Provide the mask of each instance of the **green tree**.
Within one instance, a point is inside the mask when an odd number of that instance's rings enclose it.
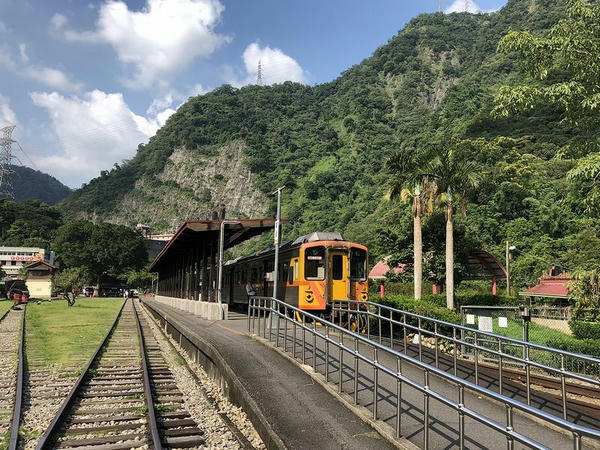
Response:
[[[495,97],[495,115],[503,118],[516,117],[520,114],[542,108],[551,108],[561,112],[563,121],[579,129],[582,139],[567,146],[562,152],[569,152],[571,156],[583,156],[569,173],[569,180],[586,184],[588,191],[586,202],[589,211],[600,212],[600,156],[598,152],[600,145],[597,134],[600,129],[600,38],[600,3],[587,0],[567,0],[566,16],[560,20],[547,33],[535,34],[529,31],[511,31],[499,41],[498,50],[506,54],[516,53],[523,71],[532,78],[514,86],[502,86]]]
[[[62,292],[63,298],[67,301],[69,306],[74,306],[77,297],[81,292],[84,284],[91,281],[91,275],[85,267],[70,267],[53,276],[53,290]]]
[[[138,290],[139,292],[146,293],[150,291],[154,277],[154,275],[145,269],[140,270],[133,270],[127,273],[127,283],[132,287]]]
[[[570,296],[575,302],[574,316],[578,316],[584,309],[590,319],[598,320],[600,313],[600,269],[585,271],[579,271],[575,273],[575,281]]]
[[[456,146],[448,145],[438,145],[433,148],[432,159],[426,170],[428,178],[435,182],[437,189],[439,202],[444,204],[446,228],[445,264],[446,268],[446,298],[447,308],[454,309],[454,210],[457,205],[461,205],[461,213],[466,216],[466,194],[480,183],[480,169],[474,161],[468,159]]]
[[[67,268],[84,267],[96,283],[104,273],[114,277],[125,277],[130,270],[141,270],[147,263],[148,256],[144,241],[141,235],[128,227],[106,223],[94,224],[88,221],[79,220],[65,224],[58,229],[53,244],[58,260]]]
[[[425,151],[404,150],[396,153],[387,161],[386,166],[391,175],[391,180],[389,184],[389,196],[391,200],[399,198],[405,203],[412,199],[413,233],[413,267],[414,299],[421,299],[422,295],[423,271],[423,245],[421,219],[424,211],[431,210],[431,201],[433,192],[432,185],[428,180],[426,169],[429,155]]]

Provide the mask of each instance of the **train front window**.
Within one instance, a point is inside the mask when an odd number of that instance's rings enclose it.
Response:
[[[366,279],[366,251],[358,248],[352,248],[350,258],[350,273],[351,279],[360,280]]]
[[[316,247],[310,247],[305,249],[305,278],[308,280],[323,280],[325,277],[325,248],[321,246]]]
[[[333,280],[342,280],[343,276],[343,256],[338,254],[334,254],[332,258],[332,276]]]

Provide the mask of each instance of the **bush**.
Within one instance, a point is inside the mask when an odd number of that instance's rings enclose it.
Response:
[[[600,323],[594,322],[587,322],[574,319],[570,319],[569,324],[570,328],[574,337],[578,339],[591,339],[600,340]]]
[[[511,296],[474,293],[463,293],[454,295],[457,306],[465,306],[469,305],[474,306],[520,306],[523,302],[520,298]]]
[[[564,350],[575,353],[579,353],[595,357],[600,357],[600,339],[576,339],[567,336],[563,337],[557,337],[549,339],[546,344],[548,346]]]
[[[449,322],[455,324],[460,324],[460,317],[455,311],[446,309],[445,307],[441,307],[436,304],[426,300],[416,300],[411,297],[403,296],[394,296],[390,295],[378,301],[378,303],[395,308],[399,309],[406,312],[420,315],[439,320]],[[433,323],[426,322],[421,325],[426,329],[433,330]],[[447,333],[452,331],[449,328],[445,330],[443,326],[439,330]],[[414,319],[411,320],[407,318],[407,321],[414,325],[418,322]],[[396,317],[395,320],[401,320],[401,317]]]

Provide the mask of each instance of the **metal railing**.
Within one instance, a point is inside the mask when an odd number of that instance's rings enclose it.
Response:
[[[408,352],[407,338],[409,334],[417,335],[418,353],[418,360],[423,362],[423,347],[433,351],[436,369],[440,367],[439,363],[441,355],[452,355],[452,373],[457,377],[458,361],[468,355],[474,366],[475,384],[479,384],[480,367],[484,354],[487,361],[496,360],[498,377],[498,392],[502,395],[504,391],[505,370],[507,365],[520,366],[525,376],[525,384],[527,405],[531,406],[531,383],[532,371],[547,373],[556,377],[562,403],[562,418],[567,421],[568,413],[567,380],[572,379],[594,390],[600,389],[600,379],[572,371],[567,369],[569,360],[581,361],[586,365],[594,365],[600,372],[600,359],[540,345],[408,312],[377,303],[360,301],[346,300],[332,302],[332,320],[341,324],[343,320],[349,328],[353,318],[364,318],[367,337],[377,339],[379,343],[386,341],[393,350],[395,343],[401,344],[404,354]],[[425,347],[423,343],[426,337],[433,338],[433,348]],[[449,344],[451,350],[443,353],[439,346],[443,343]],[[395,338],[399,333],[402,338],[400,343]],[[555,367],[548,362],[557,362]],[[511,351],[517,347],[519,351]]]
[[[292,344],[291,349],[293,358],[307,364],[307,335],[312,341],[310,353],[313,371],[317,372],[317,339],[325,348],[325,361],[324,378],[330,383],[330,361],[337,355],[339,367],[337,383],[338,392],[343,392],[344,353],[352,354],[352,391],[347,393],[352,395],[356,405],[359,400],[359,362],[369,365],[373,372],[372,397],[372,412],[374,421],[379,418],[378,408],[380,384],[378,375],[385,374],[395,380],[396,390],[394,402],[395,412],[395,434],[397,438],[401,436],[402,418],[402,386],[408,386],[423,394],[423,447],[429,449],[430,413],[430,400],[434,399],[458,413],[458,445],[463,450],[465,443],[465,418],[470,418],[506,437],[508,449],[513,449],[515,441],[534,449],[550,448],[514,429],[514,410],[521,411],[547,424],[551,424],[571,434],[574,449],[581,449],[583,435],[600,441],[600,431],[577,425],[454,375],[382,344],[373,339],[299,309],[274,298],[266,297],[253,297],[249,299],[248,316],[248,332],[262,336],[287,352],[289,340]],[[465,390],[479,397],[498,402],[505,407],[506,423],[501,423],[465,405]],[[432,389],[429,382],[432,375],[456,387],[458,401],[454,400]],[[403,373],[404,364],[410,364],[423,372],[423,382],[414,381]],[[396,362],[396,367],[388,367],[381,361],[384,354],[392,357]],[[299,343],[301,350],[299,357],[296,350]],[[338,350],[334,356],[331,350],[332,346]],[[297,328],[301,331],[299,338]]]

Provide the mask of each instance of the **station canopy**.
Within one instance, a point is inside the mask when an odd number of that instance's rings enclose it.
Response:
[[[156,257],[153,262],[149,270],[153,272],[159,271],[161,266],[167,259],[172,261],[177,258],[184,255],[190,248],[198,245],[198,241],[209,241],[214,243],[215,247],[218,242],[221,224],[224,220],[218,219],[212,220],[188,220],[181,226],[168,243]],[[264,232],[274,228],[276,219],[272,218],[263,218],[261,219],[225,219],[227,223],[225,227],[224,242],[224,249],[230,248]]]

